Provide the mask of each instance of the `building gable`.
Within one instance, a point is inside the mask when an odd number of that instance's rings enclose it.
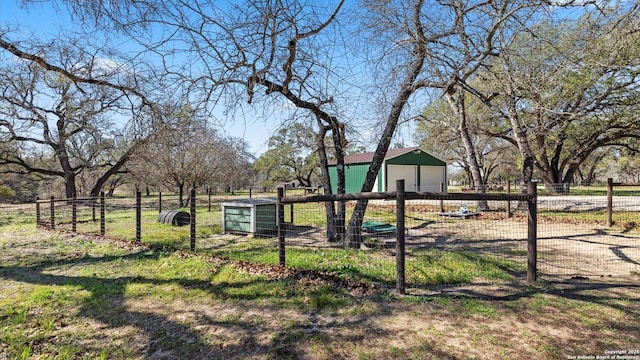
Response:
[[[394,179],[394,174],[388,173],[389,164],[395,166],[394,169],[402,169],[397,166],[415,166],[415,179],[411,179],[409,186],[414,186],[418,191],[422,188],[421,184],[427,180],[420,178],[427,168],[442,168],[441,175],[434,181],[438,184],[442,182],[446,183],[446,162],[428,153],[417,147],[411,147],[409,148],[391,149],[387,152],[384,162],[379,171],[376,182],[372,191],[386,191],[394,186],[390,187],[387,180]],[[373,152],[369,152],[345,156],[345,193],[354,193],[359,192],[364,181],[374,154]],[[337,192],[337,178],[336,161],[329,162],[329,172],[333,194]],[[429,191],[437,191],[438,189],[429,189]],[[428,173],[434,173],[432,169]]]
[[[388,157],[384,160],[387,164],[404,165],[412,165],[435,166],[446,166],[445,162],[433,156],[418,148],[414,148],[416,149],[394,156],[396,157]]]

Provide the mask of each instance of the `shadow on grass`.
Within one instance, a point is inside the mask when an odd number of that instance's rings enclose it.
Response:
[[[188,358],[192,359],[237,358],[264,356],[271,358],[298,358],[303,351],[307,337],[332,341],[331,337],[336,331],[348,334],[337,341],[361,342],[370,331],[380,336],[392,336],[385,330],[372,325],[370,320],[376,316],[352,317],[320,326],[314,320],[318,308],[308,310],[310,321],[290,321],[281,326],[266,326],[270,332],[265,336],[263,326],[256,326],[255,319],[242,316],[247,305],[253,310],[278,313],[281,308],[276,301],[272,304],[261,301],[265,295],[242,290],[257,285],[269,285],[270,281],[255,277],[251,280],[214,283],[208,280],[193,280],[186,276],[169,279],[160,279],[144,276],[118,276],[111,278],[96,276],[76,276],[59,274],[59,269],[90,265],[109,265],[116,260],[119,264],[124,260],[157,260],[167,255],[170,250],[143,247],[121,256],[112,255],[98,256],[85,255],[74,258],[44,260],[30,265],[0,266],[0,279],[8,280],[37,285],[77,287],[90,293],[89,297],[82,299],[77,314],[72,315],[80,319],[85,317],[99,322],[112,329],[129,326],[135,327],[138,333],[143,334],[146,342],[136,347],[145,351],[134,355],[149,358]],[[205,291],[214,298],[220,298],[231,313],[237,312],[237,316],[217,316],[215,312],[205,311],[194,314],[196,324],[187,324],[173,319],[168,315],[131,308],[127,294],[127,286],[137,284],[158,286],[175,285],[186,291],[195,289]],[[229,333],[228,337],[236,337],[224,344],[212,340],[212,335],[205,329],[216,329],[215,333]],[[83,350],[101,352],[100,346],[108,347],[109,341]],[[434,353],[443,358],[456,359],[450,355],[435,348]],[[357,327],[366,328],[366,331],[351,331]],[[384,310],[377,309],[374,314],[385,314]],[[276,297],[282,294],[276,293],[266,295]],[[322,351],[331,353],[331,346]],[[243,301],[259,300],[248,304]],[[213,275],[221,269],[213,270]],[[56,269],[56,273],[52,273],[52,268]]]

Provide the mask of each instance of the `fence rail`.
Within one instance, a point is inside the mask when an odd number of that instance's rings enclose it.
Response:
[[[435,284],[456,284],[472,282],[474,278],[443,275],[443,269],[452,268],[453,274],[458,270],[448,262],[458,262],[479,268],[478,279],[504,278],[490,273],[492,268],[532,282],[540,276],[556,278],[640,275],[640,195],[618,190],[620,184],[612,183],[613,189],[605,196],[604,190],[598,190],[598,196],[546,195],[534,194],[532,189],[527,193],[468,193],[398,192],[300,196],[280,193],[272,199],[277,210],[275,217],[256,218],[256,222],[265,223],[267,230],[261,234],[250,234],[228,230],[224,232],[221,202],[239,199],[235,197],[216,198],[212,201],[209,195],[197,197],[193,192],[186,208],[181,208],[176,196],[161,196],[126,198],[109,198],[43,199],[36,202],[36,222],[38,226],[53,229],[170,246],[245,260],[343,273],[396,287],[401,293],[405,287],[429,287]],[[344,239],[345,234],[330,234],[326,221],[326,203],[345,207],[345,218],[336,220],[344,226],[361,198],[369,202],[361,229],[364,248],[356,250],[331,239]],[[178,208],[189,214],[189,226],[174,227],[158,222],[159,211]],[[461,206],[480,215],[466,219],[444,216],[449,213],[459,213]],[[478,211],[477,201],[487,202],[491,211]],[[513,202],[520,204],[512,214],[510,207]],[[427,267],[438,259],[440,268]],[[613,221],[608,224],[608,213]]]
[[[407,200],[470,201],[503,201],[509,203],[513,201],[519,201],[526,202],[528,211],[527,252],[527,281],[535,282],[537,278],[537,188],[535,183],[529,183],[527,194],[493,194],[471,193],[445,193],[423,192],[405,192],[404,180],[397,180],[396,188],[399,191],[389,192],[361,193],[311,196],[303,197],[284,197],[284,190],[279,188],[278,195],[278,240],[280,265],[286,265],[285,237],[286,231],[284,220],[284,204],[307,203],[317,203],[362,200],[396,200],[396,280],[396,290],[403,295],[406,290],[405,260],[406,256],[405,235],[405,204]]]

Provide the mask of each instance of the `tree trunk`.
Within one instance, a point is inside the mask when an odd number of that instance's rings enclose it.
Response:
[[[464,171],[467,179],[467,185],[470,187],[468,188],[472,188],[474,187],[473,182],[473,177],[469,166],[465,165],[463,168]]]
[[[60,165],[63,171],[63,175],[65,186],[65,194],[66,198],[70,199],[77,196],[75,181],[76,179],[76,174],[71,165],[67,154],[65,150],[57,149],[56,153]]]
[[[343,144],[346,143],[343,131],[344,127],[337,123],[337,121],[333,121],[331,124],[331,129],[335,152],[336,159],[337,181],[337,194],[345,194],[346,192],[345,165]],[[338,236],[337,240],[343,242],[346,232],[345,228],[346,214],[346,201],[339,201],[337,205],[337,213],[334,219],[336,234]]]
[[[91,191],[91,196],[97,197],[102,189],[104,185],[109,179],[111,177],[120,171],[120,170],[126,163],[130,158],[132,154],[139,145],[139,143],[133,145],[119,158],[115,164],[111,167],[101,176],[97,179]]]
[[[463,88],[457,87],[455,89],[445,94],[445,96],[450,106],[455,113],[458,120],[458,129],[466,154],[473,182],[476,192],[482,194],[486,192],[485,185],[483,181],[482,171],[479,164],[476,153],[469,131],[466,115],[465,92]],[[478,211],[488,211],[489,207],[487,201],[478,201]]]
[[[324,141],[326,133],[328,129],[322,124],[320,118],[317,119],[320,130],[316,136],[317,149],[320,161],[321,177],[322,185],[325,194],[332,194],[331,183],[328,168],[328,160]],[[336,224],[334,219],[336,218],[335,206],[334,202],[330,201],[325,203],[325,209],[327,229],[326,230],[326,240],[332,242],[338,241],[337,234]]]
[[[67,199],[70,199],[76,197],[76,193],[75,178],[76,176],[74,172],[69,170],[65,170],[64,174],[65,188],[65,194]]]
[[[304,177],[301,175],[299,175],[295,177],[301,187],[310,187],[311,185],[310,176]]]
[[[417,76],[422,63],[418,60],[418,64],[414,64],[414,72],[409,75],[396,99],[395,99],[388,117],[387,122],[373,157],[360,192],[371,192],[379,171],[382,165],[391,142],[392,137],[397,127],[398,121],[405,104],[414,90],[411,85]],[[347,245],[352,248],[359,248],[362,241],[361,227],[368,203],[368,199],[362,199],[357,201],[356,205],[350,219],[347,232]]]
[[[527,193],[527,184],[533,180],[533,175],[535,163],[535,159],[528,142],[526,135],[526,130],[521,127],[519,123],[519,120],[513,111],[515,110],[515,106],[511,103],[512,109],[512,113],[508,117],[514,132],[514,136],[523,161],[521,193]],[[524,201],[519,202],[517,207],[519,210],[523,210],[527,209],[528,204]]]
[[[413,58],[409,60],[407,73],[400,86],[400,88],[391,106],[381,138],[377,146],[371,163],[360,192],[371,192],[379,171],[384,161],[394,133],[397,128],[400,116],[411,95],[418,89],[415,85],[416,80],[422,71],[428,51],[425,42],[418,41],[414,43]],[[362,241],[361,227],[368,203],[367,199],[357,201],[353,214],[351,216],[347,232],[347,243],[349,247],[355,248],[359,248]],[[420,6],[414,7],[416,31],[418,37],[424,36],[419,20]]]

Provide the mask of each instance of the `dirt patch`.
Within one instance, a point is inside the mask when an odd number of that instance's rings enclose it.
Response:
[[[614,278],[618,281],[632,281],[640,271],[640,233],[632,225],[636,223],[630,218],[619,226],[608,228],[603,219],[587,219],[579,217],[554,217],[547,215],[539,215],[537,228],[538,270],[542,276],[552,279],[569,279],[574,277],[601,278]],[[468,249],[481,254],[514,261],[526,269],[528,245],[527,213],[517,211],[510,219],[504,211],[481,212],[478,216],[467,219],[454,219],[438,217],[439,206],[432,204],[407,204],[406,211],[405,235],[408,257],[412,251],[429,249],[452,250]],[[316,247],[337,246],[324,240],[324,229],[315,227],[297,227],[287,234],[287,243],[296,246]],[[376,220],[394,224],[393,216],[395,205],[373,203],[368,207],[369,220]],[[364,233],[366,239],[372,239],[373,247],[394,249],[395,245],[395,233],[384,234]],[[305,214],[298,214],[298,218],[303,219]]]
[[[322,308],[294,307],[258,299],[218,299],[215,292],[248,287],[252,284],[211,284],[186,277],[175,280],[153,279],[152,275],[162,264],[165,253],[177,254],[185,259],[201,255],[123,242],[37,231],[0,232],[0,302],[28,310],[27,317],[33,320],[18,324],[8,320],[16,317],[5,305],[0,312],[0,358],[14,350],[11,335],[33,334],[31,349],[33,357],[60,357],[64,350],[75,351],[75,358],[95,358],[103,354],[116,359],[212,359],[391,359],[395,358],[442,359],[508,359],[519,358],[556,359],[584,355],[603,355],[607,350],[632,349],[640,342],[640,291],[639,287],[603,281],[544,282],[514,291],[496,288],[496,284],[475,284],[475,288],[440,289],[432,294],[404,296],[358,289],[360,285],[328,274],[240,262],[231,263],[237,271],[246,272],[277,281],[289,279],[304,287],[331,286],[347,289],[353,299],[342,306]],[[114,265],[95,275],[79,276],[76,264],[110,258]],[[134,277],[127,276],[129,259],[145,255],[150,264]],[[135,296],[110,293],[101,286],[116,283],[122,291],[141,291]],[[27,303],[16,303],[13,297],[49,289]],[[212,268],[230,265],[227,259],[203,257]],[[83,250],[89,242],[97,253],[87,257]],[[55,315],[54,321],[46,321],[51,314]]]

